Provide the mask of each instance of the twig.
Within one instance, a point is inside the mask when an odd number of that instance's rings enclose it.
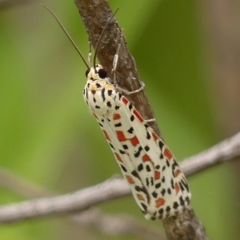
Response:
[[[0,208],[0,222],[8,222],[17,221],[25,219],[63,213],[68,213],[76,211],[82,211],[101,202],[130,194],[129,189],[125,181],[118,179],[112,179],[96,186],[79,191],[74,193],[56,197],[32,200]],[[211,149],[199,156],[192,157],[182,164],[182,168],[188,176],[221,162],[230,160],[232,157],[239,156],[239,133],[234,140],[233,138],[228,143],[223,143],[219,146]],[[163,221],[167,235],[169,239],[200,239],[206,239],[204,229],[195,216],[191,208],[190,208],[177,218],[170,218]],[[119,84],[126,89],[133,90],[141,87],[136,85],[139,78],[135,76],[136,72],[136,68],[132,56],[127,52],[123,41],[119,62],[123,64],[118,66],[118,71],[120,80]],[[111,39],[118,39],[114,36],[121,34],[121,29],[115,24],[106,34],[109,38],[102,41],[108,45],[107,49],[103,47],[103,51],[98,51],[98,57],[103,65],[111,72],[113,56],[116,51],[116,40],[111,43]],[[143,93],[136,95],[131,100],[134,104],[143,114],[145,119],[154,117],[142,108],[148,104],[143,100],[146,96]],[[102,21],[102,26],[98,27],[95,32],[91,33],[92,29],[88,29],[92,43],[95,47],[95,41],[98,37],[104,24],[104,19],[107,19],[106,13],[104,16],[105,8],[98,8],[98,13],[103,17],[96,20]],[[88,14],[84,18],[89,23]],[[89,14],[90,22],[94,17]],[[102,16],[99,9],[103,9]],[[108,16],[112,13],[107,10]],[[203,166],[203,160],[205,160],[205,166]],[[80,2],[84,4],[85,0]],[[87,1],[90,7],[90,1]],[[149,106],[145,108],[150,110]],[[129,58],[131,63],[129,66]],[[126,83],[123,82],[127,79]]]
[[[97,56],[100,62],[110,74],[111,72],[114,55],[117,51],[117,47],[120,39],[121,46],[119,54],[118,68],[116,72],[117,76],[117,81],[121,88],[131,91],[138,89],[141,85],[133,57],[130,54],[125,44],[122,31],[116,22],[114,22],[106,29],[105,38],[102,40],[100,48],[102,50],[97,52]],[[91,43],[95,48],[100,35],[108,20],[113,14],[106,0],[75,0],[78,9],[83,21]],[[178,239],[199,240],[207,239],[204,233],[204,228],[195,215],[193,209],[191,207],[187,208],[177,216],[162,220],[168,240],[169,239],[173,240]],[[143,90],[137,94],[127,96],[137,109],[138,109],[145,119],[152,119],[154,116]],[[152,126],[162,139],[163,138],[160,134],[159,128],[157,126],[156,122],[153,122]]]
[[[214,146],[198,154],[188,158],[184,160],[181,164],[181,168],[184,172],[186,176],[190,176],[197,173],[209,168],[218,164],[223,163],[236,158],[240,156],[240,132],[230,138],[226,139]]]
[[[14,222],[27,219],[59,214],[85,211],[91,207],[103,202],[113,199],[125,196],[130,194],[130,190],[125,180],[117,178],[113,178],[95,186],[83,189],[70,194],[54,197],[30,200],[19,203],[12,204],[0,207],[0,223]],[[217,164],[229,161],[240,156],[240,133],[238,133],[230,138],[223,141],[209,149],[195,156],[185,160],[181,164],[183,171],[186,171],[186,176],[195,174]],[[199,167],[199,163],[200,161],[203,167]],[[221,148],[220,155],[219,152],[219,148]]]
[[[1,167],[0,170],[0,185],[18,194],[27,198],[38,198],[47,196],[51,196],[55,195],[54,193],[46,190],[42,187],[26,180],[8,170]]]
[[[71,193],[59,196],[46,198],[35,199],[21,202],[21,203],[7,205],[0,208],[0,223],[3,223],[19,221],[25,219],[36,218],[44,216],[53,215],[64,213],[73,213],[77,211],[80,212],[86,210],[90,207],[109,200],[117,198],[120,196],[125,196],[129,194],[129,188],[123,179],[117,178],[112,178],[100,184]]]
[[[106,29],[102,40],[100,44],[99,49],[97,53],[97,57],[99,61],[104,67],[112,78],[111,73],[113,66],[113,60],[114,56],[117,51],[118,46],[119,42],[121,45],[119,53],[119,57],[116,74],[117,83],[121,88],[131,92],[138,89],[142,86],[136,67],[134,59],[131,55],[126,46],[126,41],[123,34],[122,30],[119,26],[114,17],[112,22]],[[98,41],[100,35],[107,22],[112,16],[113,14],[106,0],[75,0],[78,9],[86,28],[91,44],[95,48]],[[132,94],[127,96],[137,109],[138,109],[145,119],[154,119],[154,114],[149,103],[144,91],[141,91],[137,94]],[[161,136],[159,129],[155,121],[149,122],[149,123],[153,128],[159,136]]]
[[[135,219],[129,216],[125,215],[111,215],[102,213],[98,209],[94,208],[95,209],[88,210],[76,215],[71,215],[70,220],[78,223],[87,227],[94,227],[109,235],[120,236],[129,236],[129,235],[141,237],[141,238],[151,240],[161,240],[165,239],[160,233],[153,228],[147,227]],[[1,168],[0,171],[0,185],[24,197],[29,198],[36,198],[45,197],[56,196],[57,194],[51,191],[47,190],[40,186],[28,181],[5,169]]]
[[[76,220],[83,225],[87,227],[91,226],[90,227],[94,226],[101,230],[101,231],[115,236],[132,235],[136,236],[140,239],[159,240],[161,240],[166,239],[155,229],[148,226],[146,228],[146,224],[143,224],[137,221],[133,218],[124,214],[125,215],[114,215],[104,214],[95,209],[93,209],[82,213],[74,218]]]

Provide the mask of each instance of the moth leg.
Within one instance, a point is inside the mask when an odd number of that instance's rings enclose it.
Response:
[[[127,95],[129,95],[137,93],[141,91],[145,88],[145,86],[144,82],[140,81],[142,82],[140,82],[141,86],[140,88],[132,91],[127,91],[129,90],[124,89],[117,85],[114,87],[118,88],[116,89],[123,93]]]
[[[139,89],[133,91],[129,91],[120,87],[121,86],[118,86],[116,79],[116,71],[119,58],[119,53],[121,45],[120,41],[123,39],[123,36],[121,32],[119,39],[118,40],[118,45],[117,50],[114,56],[113,63],[113,67],[112,71],[113,77],[113,83],[116,88],[116,89],[125,94],[128,95],[134,94],[139,92],[143,90],[145,86],[145,85],[142,81],[140,82],[141,86]]]
[[[92,58],[92,52],[91,48],[92,46],[90,41],[88,42],[89,46],[89,50],[88,59],[88,63],[91,64]]]
[[[116,86],[117,85],[116,80],[116,71],[119,57],[119,53],[121,45],[121,43],[118,43],[117,51],[116,52],[114,56],[113,63],[112,74],[113,72],[113,84]]]
[[[157,120],[154,118],[149,119],[145,120],[146,124],[147,123],[155,122]]]

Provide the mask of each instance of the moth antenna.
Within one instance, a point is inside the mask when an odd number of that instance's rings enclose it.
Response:
[[[58,17],[46,6],[42,4],[39,4],[43,7],[53,16],[63,31],[72,44],[75,49],[78,53],[81,58],[88,69],[90,69],[90,67],[87,62],[83,56],[83,54],[82,54],[73,40],[63,25],[60,21]]]
[[[96,61],[96,57],[99,47],[101,41],[104,33],[106,29],[109,25],[113,18],[116,14],[119,9],[120,8],[117,8],[110,19],[109,19],[107,23],[103,29],[98,40],[95,50],[93,61],[93,66],[95,69]]]

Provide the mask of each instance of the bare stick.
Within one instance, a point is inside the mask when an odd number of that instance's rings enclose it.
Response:
[[[103,202],[113,199],[125,196],[130,194],[130,190],[125,180],[118,178],[113,178],[95,186],[83,189],[70,194],[54,197],[26,201],[18,203],[0,207],[0,223],[14,222],[26,219],[35,218],[52,215],[85,211],[91,207]],[[240,156],[240,133],[238,133],[230,138],[223,141],[209,149],[182,162],[181,166],[186,175],[193,175],[215,165],[229,161]],[[222,150],[219,152],[219,147]],[[201,167],[199,167],[201,162]]]
[[[131,55],[126,46],[126,40],[124,39],[122,30],[119,26],[115,18],[113,19],[107,28],[106,28],[98,49],[97,53],[97,57],[101,64],[108,73],[113,80],[112,72],[113,60],[119,44],[121,45],[116,75],[117,84],[121,89],[125,89],[129,92],[132,92],[138,89],[142,86],[140,78],[137,71],[134,59]],[[113,14],[106,0],[97,1],[95,0],[75,0],[78,9],[84,23],[92,46],[96,49],[97,43],[102,32],[106,24]],[[154,115],[149,103],[143,90],[137,94],[133,94],[128,96],[129,99],[143,116],[145,120],[146,119],[154,119]],[[151,122],[150,124],[159,136],[161,136],[158,128],[156,122]]]
[[[233,136],[202,152],[186,159],[180,165],[186,176],[190,176],[197,173],[207,169],[221,163],[227,162],[227,161],[235,159],[240,156],[240,132]]]
[[[121,28],[116,23],[106,29],[106,36],[103,40],[98,52],[97,51],[97,56],[100,62],[110,74],[111,71],[114,55],[117,51],[119,42],[115,39],[120,39],[121,48],[119,53],[118,70],[115,74],[116,74],[117,85],[121,88],[125,89],[129,92],[133,92],[141,87],[141,83],[138,75],[133,57],[130,54],[126,47],[124,37],[118,38],[123,35]],[[99,35],[106,24],[105,23],[110,17],[112,13],[107,1],[105,0],[75,0],[78,9],[86,28],[91,43],[96,49],[96,44],[99,38]],[[177,217],[172,217],[162,220],[165,230],[168,239],[174,240],[175,239],[179,239],[179,234],[181,234],[181,239],[196,240],[206,240],[203,227],[196,217],[193,210],[190,206],[184,211],[180,213]],[[153,113],[145,95],[143,90],[135,94],[129,95],[128,97],[135,107],[138,109],[145,119],[154,119]],[[151,122],[150,124],[160,137],[163,138],[160,134],[159,128],[157,126],[156,122]],[[112,80],[113,76],[111,76]]]
[[[0,185],[5,188],[6,188],[19,195],[28,198],[37,198],[49,196],[54,196],[53,192],[46,190],[42,187],[23,178],[8,170],[1,167],[0,170]]]
[[[124,235],[128,236],[130,235],[138,237],[139,239],[154,240],[164,240],[165,238],[159,231],[158,229],[147,226],[143,223],[138,222],[136,219],[125,214],[117,215],[113,215],[105,214],[96,209],[92,209],[82,213],[73,218],[77,221],[82,225],[92,228],[92,226],[96,227],[106,234],[116,236],[124,236]]]
[[[55,215],[63,213],[73,213],[76,211],[80,212],[86,210],[91,206],[98,204],[98,203],[119,197],[119,193],[122,196],[129,194],[129,188],[123,179],[114,178],[106,181],[93,187],[87,188],[81,190],[76,192],[54,197],[37,199],[25,201],[17,204],[11,204],[7,206],[0,208],[0,223],[4,223],[16,221],[50,215]]]

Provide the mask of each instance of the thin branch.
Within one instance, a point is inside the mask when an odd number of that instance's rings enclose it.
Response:
[[[9,189],[14,192],[18,194],[27,198],[37,198],[56,195],[54,193],[46,190],[42,187],[38,185],[20,177],[8,170],[1,167],[0,170],[0,185],[5,188]]]
[[[193,175],[208,169],[222,163],[228,162],[237,158],[240,157],[240,132],[229,138],[226,139],[210,148],[205,150],[204,151],[185,159],[180,163],[181,168],[186,176],[189,177]],[[29,198],[34,198],[50,196],[57,195],[52,191],[47,190],[40,186],[30,182],[22,177],[18,176],[10,171],[1,167],[0,170],[0,185],[22,196]]]
[[[100,203],[108,201],[117,198],[125,196],[130,194],[130,190],[128,185],[125,180],[118,178],[113,178],[95,186],[87,188],[68,194],[60,196],[47,198],[35,199],[0,207],[0,223],[16,222],[17,221],[33,218],[37,218],[45,216],[78,212],[84,211]],[[238,133],[230,138],[223,141],[209,149],[182,162],[181,167],[188,177],[189,176],[198,173],[215,165],[229,161],[240,156],[240,133]],[[201,162],[201,167],[199,167]]]
[[[27,201],[18,204],[14,204],[0,208],[0,222],[10,222],[37,217],[65,213],[69,213],[77,211],[83,211],[99,203],[122,196],[127,196],[130,192],[129,188],[125,181],[121,179],[112,179],[96,186],[78,191],[74,193],[56,197],[39,199]],[[118,43],[117,39],[120,39],[122,45],[121,50],[117,74],[117,78],[120,86],[131,91],[140,88],[139,76],[137,75],[135,63],[132,57],[127,50],[125,45],[124,38],[118,38],[122,35],[122,31],[116,23],[109,26],[106,33],[107,38],[103,38],[103,46],[100,47],[101,51],[98,52],[98,57],[100,61],[109,72],[111,71],[113,59]],[[204,232],[204,228],[195,216],[192,209],[190,207],[176,218],[170,218],[163,220],[165,230],[169,239],[207,239]],[[106,1],[92,1],[76,0],[77,5],[81,13],[87,29],[92,46],[95,46],[102,29],[105,25],[106,21],[112,14]],[[143,92],[129,97],[130,99],[146,119],[153,118],[152,112]],[[207,159],[206,163],[207,167],[211,166],[224,160],[220,158],[219,153],[215,153],[211,149],[210,153],[218,160],[214,164],[214,161]],[[189,174],[193,174],[195,169],[196,172],[204,169],[199,163],[199,159],[197,159],[197,163],[189,170]],[[231,155],[225,152],[225,160]],[[96,7],[98,10],[97,19],[96,17]],[[202,155],[206,157],[209,153],[206,153]],[[154,129],[159,132],[154,124]],[[188,162],[192,163],[191,158]],[[189,163],[185,165],[190,166]],[[185,170],[183,164],[183,170]]]
[[[114,18],[106,29],[103,37],[97,52],[97,57],[99,61],[104,67],[107,71],[110,77],[112,72],[114,55],[117,51],[118,46],[119,42],[121,45],[119,53],[119,58],[117,66],[116,77],[117,83],[121,88],[131,92],[140,88],[141,88],[142,84],[136,68],[135,60],[134,60],[126,46],[126,41],[124,37],[122,29],[119,26],[115,18]],[[78,9],[84,23],[87,32],[92,46],[95,48],[98,41],[101,33],[106,24],[113,14],[106,0],[75,0]],[[149,103],[144,91],[140,91],[138,94],[134,94],[128,95],[129,99],[143,116],[146,119],[154,119],[154,114]],[[151,125],[158,135],[162,137],[159,129],[156,122],[154,121],[148,123]]]
[[[93,209],[82,213],[74,218],[78,221],[78,222],[87,227],[91,227],[93,226],[110,235],[119,236],[128,235],[132,235],[136,236],[140,239],[157,240],[164,240],[165,238],[159,232],[159,231],[149,226],[146,227],[146,224],[143,224],[137,221],[133,218],[127,215],[114,215],[104,214],[95,209]]]
[[[97,56],[100,62],[110,74],[111,73],[114,55],[117,51],[118,44],[121,44],[119,55],[118,67],[116,73],[117,82],[120,87],[129,91],[132,91],[140,88],[141,84],[134,60],[126,46],[122,31],[116,21],[115,21],[106,29],[105,36],[102,40],[100,48],[102,50],[97,52]],[[106,0],[75,0],[78,9],[83,21],[91,43],[95,48],[99,38],[100,34],[104,28],[108,19],[110,19],[113,14]],[[202,225],[195,215],[192,208],[188,207],[182,212],[178,214],[178,216],[162,220],[165,230],[168,239],[179,239],[181,235],[181,239],[196,240],[200,240],[207,239],[204,233],[204,229]],[[137,94],[129,95],[128,97],[135,107],[138,109],[145,119],[150,119],[154,116],[149,103],[143,91],[141,91]],[[160,132],[155,121],[151,124],[153,128],[162,139]]]
[[[123,196],[129,195],[129,188],[123,179],[117,178],[112,178],[100,184],[71,193],[59,196],[46,198],[35,199],[21,202],[21,203],[7,205],[0,208],[0,223],[14,222],[26,219],[34,218],[65,213],[71,213],[84,211],[93,206],[103,202]]]
[[[93,208],[95,209],[88,210],[76,215],[71,215],[69,219],[71,221],[77,223],[86,227],[94,227],[105,233],[109,235],[120,236],[137,236],[145,239],[152,240],[161,240],[165,239],[160,232],[153,228],[147,227],[132,217],[126,215],[111,215],[102,213],[99,209]],[[5,169],[0,168],[0,185],[24,197],[29,198],[34,198],[56,196],[57,194],[52,191],[47,190],[40,186],[28,181]]]
[[[226,161],[232,160],[240,156],[240,132],[229,138],[224,140],[216,145],[198,154],[188,158],[183,161],[180,165],[186,176],[190,176],[197,173],[221,163],[228,162]]]

